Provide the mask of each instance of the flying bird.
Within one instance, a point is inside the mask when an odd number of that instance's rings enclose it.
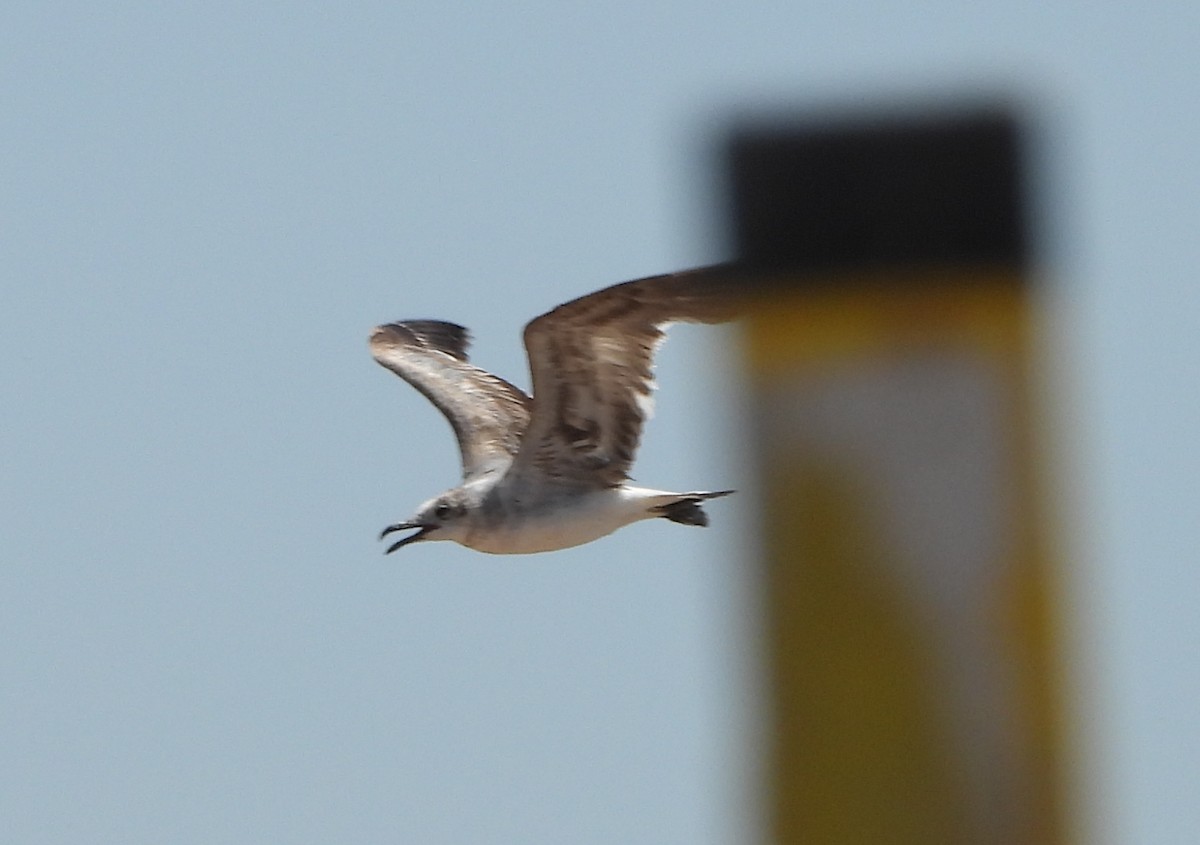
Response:
[[[462,483],[421,504],[412,517],[383,529],[380,539],[411,528],[416,531],[390,544],[386,554],[418,541],[449,540],[488,554],[516,554],[552,551],[588,543],[633,522],[656,517],[695,527],[709,524],[701,502],[734,492],[671,492],[632,485],[629,475],[645,422],[652,412],[653,356],[670,322],[717,323],[734,318],[737,310],[728,272],[706,268],[619,283],[561,305],[527,323],[523,335],[532,378],[532,398],[509,382],[468,362],[469,333],[463,326],[436,320],[410,320],[380,325],[371,333],[370,348],[374,359],[416,388],[445,415],[455,434],[461,454]]]

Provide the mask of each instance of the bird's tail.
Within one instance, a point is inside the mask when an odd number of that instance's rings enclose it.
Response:
[[[658,516],[680,524],[704,527],[708,525],[708,516],[700,505],[701,501],[727,496],[737,491],[731,490],[713,492],[696,492],[681,494],[677,500],[664,505],[658,506],[654,509]]]

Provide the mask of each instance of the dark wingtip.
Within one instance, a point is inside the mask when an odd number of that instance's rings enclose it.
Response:
[[[461,361],[466,361],[470,338],[469,331],[463,326],[445,321],[421,319],[423,320],[408,320],[388,325],[406,333],[427,348],[444,352]]]
[[[374,327],[369,339],[370,348],[378,355],[384,355],[390,347],[419,348],[443,352],[460,361],[468,361],[467,349],[470,343],[470,335],[466,328],[453,323],[431,320],[408,320],[387,323]]]

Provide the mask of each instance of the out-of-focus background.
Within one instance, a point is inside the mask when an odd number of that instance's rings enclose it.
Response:
[[[15,0],[0,15],[0,279],[0,760],[0,823],[8,842],[406,842],[741,843],[761,838],[759,651],[752,492],[713,504],[708,531],[648,522],[581,549],[525,558],[489,558],[446,543],[415,546],[384,559],[376,532],[458,478],[448,426],[417,393],[369,361],[364,337],[377,321],[437,316],[473,327],[477,362],[526,385],[520,326],[552,305],[612,282],[727,258],[720,145],[737,117],[977,94],[1011,96],[1035,118],[1045,315],[1044,376],[1060,463],[1051,468],[1069,560],[1069,630],[1081,824],[1090,842],[1188,843],[1200,827],[1200,669],[1198,533],[1200,311],[1196,84],[1196,4],[865,2],[767,8],[728,3],[482,4],[106,4]],[[638,466],[639,481],[671,489],[750,487],[730,331],[681,327],[662,354],[659,405]]]

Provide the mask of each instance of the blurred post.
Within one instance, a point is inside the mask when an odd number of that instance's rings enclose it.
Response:
[[[751,271],[759,297],[745,340],[757,429],[772,725],[769,806],[771,838],[778,843],[1056,845],[1065,842],[1052,566],[1045,556],[1028,404],[1030,279],[1018,126],[1006,111],[982,111],[740,131],[731,143],[732,197],[739,262]]]

